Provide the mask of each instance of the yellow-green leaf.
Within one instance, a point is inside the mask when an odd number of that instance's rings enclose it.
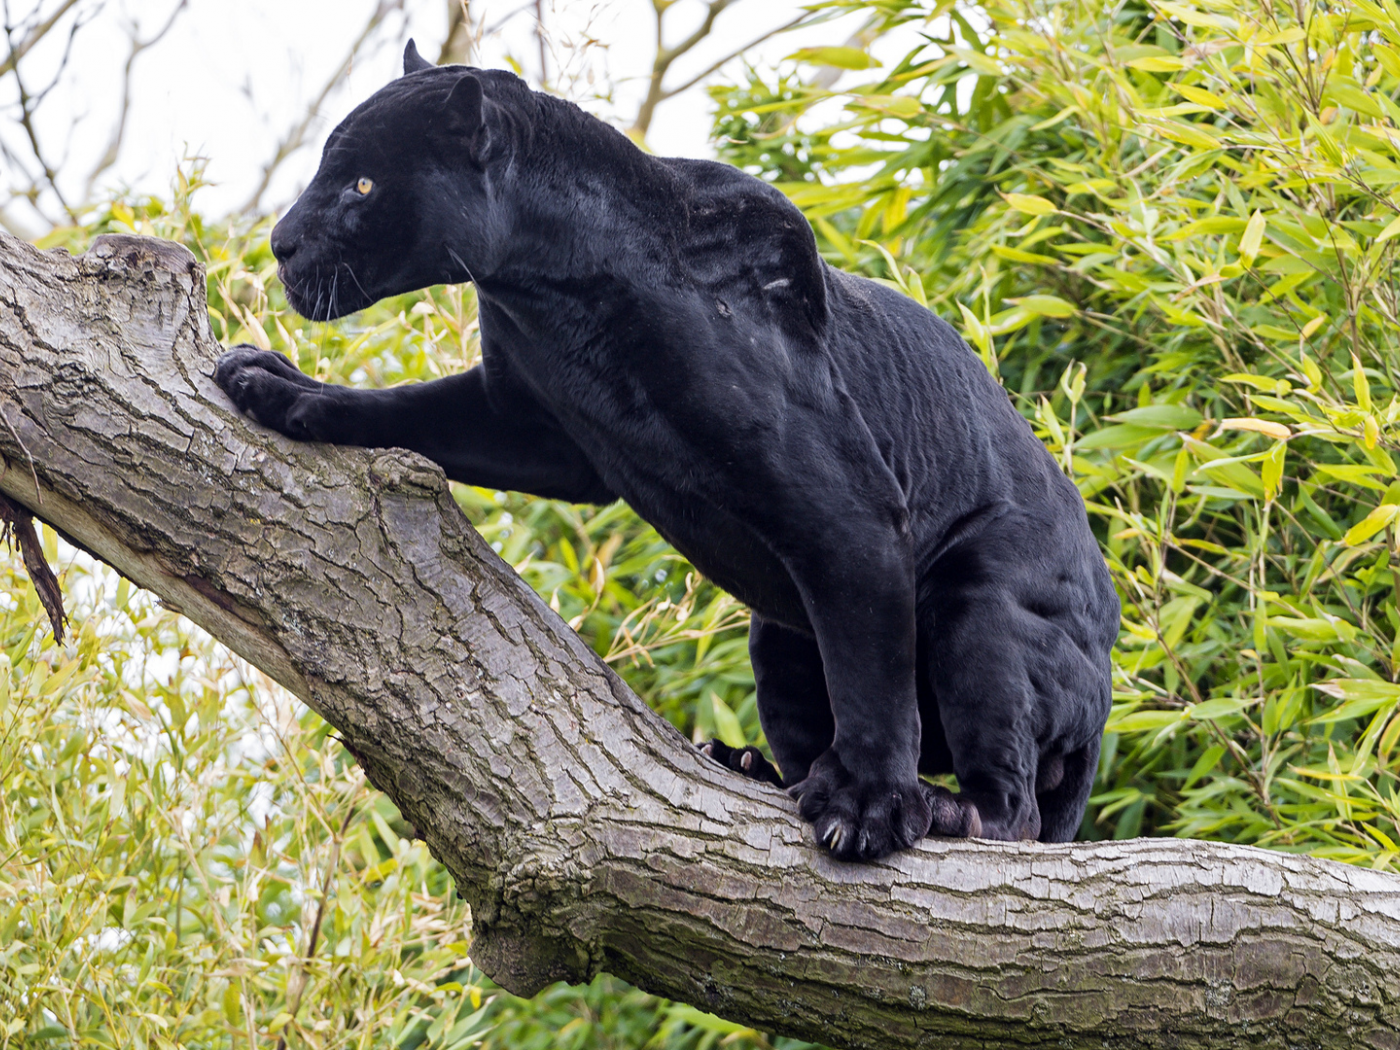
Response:
[[[1392,76],[1400,77],[1400,53],[1390,46],[1378,45],[1373,48],[1372,52],[1382,67]]]
[[[1175,458],[1170,485],[1171,491],[1178,495],[1184,490],[1186,477],[1190,467],[1190,452],[1184,445],[1178,452]]]
[[[854,101],[871,108],[905,120],[922,114],[924,108],[918,99],[910,96],[880,95],[855,95]]]
[[[1015,304],[1019,307],[1035,314],[1059,318],[1072,316],[1077,312],[1077,308],[1072,304],[1055,296],[1047,295],[1031,295],[1017,298],[1009,298],[1005,301]]]
[[[1325,97],[1355,112],[1379,119],[1384,117],[1384,111],[1379,103],[1360,87],[1334,81],[1329,84]]]
[[[1121,716],[1111,716],[1107,728],[1108,732],[1123,732],[1127,733],[1159,730],[1181,722],[1187,717],[1184,712],[1166,711],[1139,711],[1125,714]]]
[[[1045,130],[1060,123],[1069,117],[1079,112],[1079,107],[1076,105],[1071,105],[1063,109],[1054,116],[1038,123],[1034,125],[1030,128],[1031,132]]]
[[[969,342],[977,349],[979,356],[993,378],[999,378],[999,365],[993,346],[992,334],[986,325],[965,305],[960,302],[958,306],[964,320],[964,333]]]
[[[788,60],[794,60],[814,65],[835,67],[852,70],[862,70],[880,66],[882,64],[864,51],[855,48],[838,46],[810,47],[800,49],[787,57]]]
[[[1311,719],[1311,723],[1324,723],[1365,716],[1387,705],[1394,705],[1400,701],[1400,686],[1386,682],[1367,679],[1334,679],[1314,686],[1320,691],[1345,702],[1341,706],[1322,713]]]
[[[1300,352],[1300,366],[1308,381],[1309,388],[1314,389],[1320,388],[1322,381],[1322,375],[1319,366],[1306,354]]]
[[[1020,249],[999,245],[991,245],[991,250],[994,254],[1009,261],[1040,265],[1059,265],[1059,260],[1053,257],[1025,251]]]
[[[1354,352],[1351,356],[1353,364],[1353,386],[1358,406],[1362,412],[1369,413],[1372,409],[1369,384],[1368,378],[1357,356]]]
[[[747,746],[747,740],[736,715],[720,697],[712,691],[709,695],[716,735],[724,743],[731,747],[738,748]]]
[[[294,1019],[292,1014],[283,1010],[277,1014],[272,1020],[268,1026],[267,1031],[270,1034],[276,1034]]]
[[[1400,511],[1400,506],[1393,504],[1383,504],[1373,509],[1364,519],[1349,528],[1342,539],[1349,545],[1355,545],[1366,541],[1393,522]]]
[[[1249,417],[1233,417],[1220,420],[1219,430],[1239,430],[1257,432],[1281,440],[1285,440],[1292,436],[1292,431],[1284,424],[1272,421]]]
[[[1220,146],[1216,136],[1207,130],[1204,125],[1194,124],[1172,119],[1162,119],[1155,124],[1162,135],[1169,139],[1186,145],[1204,149],[1214,149]]]
[[[1012,208],[1027,214],[1041,216],[1053,214],[1058,210],[1055,204],[1049,200],[1039,196],[1016,193],[1004,194],[1004,199]]]
[[[1266,220],[1262,211],[1256,210],[1250,218],[1244,232],[1241,237],[1239,252],[1242,264],[1246,267],[1252,266],[1261,246],[1266,226]]]
[[[1187,716],[1196,721],[1206,721],[1218,719],[1237,714],[1246,707],[1255,702],[1253,697],[1223,697],[1188,706],[1186,710]]]
[[[970,48],[956,47],[951,49],[969,68],[978,73],[999,78],[1004,72],[993,57]]]
[[[1164,404],[1148,405],[1118,413],[1107,417],[1114,422],[1131,424],[1139,426],[1159,427],[1165,430],[1191,430],[1200,425],[1204,418],[1201,413],[1187,406]]]
[[[1149,72],[1174,72],[1185,68],[1182,59],[1172,57],[1149,56],[1135,59],[1126,63],[1129,67]]]
[[[1376,238],[1376,243],[1381,243],[1394,237],[1400,234],[1400,217],[1397,217],[1388,224]]]
[[[1172,17],[1186,24],[1200,28],[1217,29],[1228,26],[1232,21],[1219,16],[1208,15],[1187,4],[1170,2],[1160,2],[1157,6]]]
[[[1284,468],[1287,446],[1285,442],[1280,441],[1270,450],[1261,463],[1261,478],[1264,484],[1266,500],[1274,500],[1280,491]]]
[[[1194,86],[1181,84],[1173,84],[1174,89],[1185,98],[1191,102],[1215,109],[1223,109],[1227,108],[1226,102],[1218,96],[1208,91]]]
[[[1250,373],[1232,373],[1221,377],[1225,381],[1246,384],[1259,390],[1282,395],[1286,395],[1291,390],[1291,386],[1287,381]]]

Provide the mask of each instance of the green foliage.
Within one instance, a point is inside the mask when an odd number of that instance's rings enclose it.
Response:
[[[1397,611],[1397,322],[1396,255],[1400,216],[1400,11],[1391,0],[1279,5],[1266,0],[1199,0],[1195,3],[996,0],[972,10],[933,0],[889,0],[872,13],[874,34],[901,31],[916,43],[900,62],[840,91],[811,86],[796,68],[716,92],[724,155],[779,185],[809,214],[828,259],[895,284],[954,320],[1082,488],[1125,603],[1124,632],[1115,660],[1115,703],[1087,833],[1119,836],[1164,832],[1273,846],[1394,870],[1397,866],[1400,615]]]
[[[358,1041],[371,1024],[385,1045],[451,1048],[485,1025],[473,1006],[483,993],[467,962],[468,910],[451,896],[450,880],[421,843],[410,842],[391,804],[370,788],[319,720],[205,635],[107,570],[76,558],[63,574],[77,637],[55,646],[32,591],[10,559],[0,572],[0,864],[0,1047],[254,1046],[272,1035],[308,1045],[339,1046]],[[59,555],[53,534],[45,529],[51,561]]]
[[[1400,233],[1400,11],[1391,0],[1324,3],[995,0],[975,8],[923,0],[842,1],[871,15],[868,39],[908,40],[906,57],[881,68],[839,40],[717,93],[716,139],[726,157],[779,184],[809,215],[828,259],[895,285],[957,323],[1082,490],[1124,600],[1124,635],[1115,657],[1115,704],[1086,835],[1170,833],[1260,844],[1393,869],[1400,853],[1400,609],[1396,262]],[[71,552],[62,573],[78,636],[55,647],[14,557],[0,567],[0,1048],[302,1046],[327,1047],[768,1047],[766,1037],[605,979],[520,1000],[495,990],[468,962],[469,917],[445,874],[308,711],[190,625]],[[745,646],[746,616],[623,506],[595,509],[459,487],[458,502],[491,543],[633,686],[687,734],[760,742]],[[207,225],[189,206],[198,170],[183,174],[171,205],[125,199],[46,241],[81,250],[97,232],[133,230],[181,239],[206,263],[215,336],[289,352],[306,372],[340,383],[384,385],[458,372],[478,354],[472,290],[450,287],[389,300],[338,326],[307,325],[287,310],[267,245],[267,226]],[[818,87],[808,62],[844,71],[835,87]]]

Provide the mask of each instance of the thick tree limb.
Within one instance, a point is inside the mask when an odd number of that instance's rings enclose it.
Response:
[[[849,1046],[1400,1047],[1400,878],[1332,863],[1229,845],[1162,840],[1056,846],[932,841],[873,866],[838,864],[819,853],[782,792],[744,781],[709,763],[633,696],[466,524],[436,467],[408,453],[293,444],[238,417],[208,377],[217,353],[205,318],[203,273],[183,248],[135,238],[106,238],[77,260],[0,235],[0,413],[1,490],[132,579],[173,604],[322,712],[448,867],[475,908],[474,958],[489,975],[521,992],[603,971],[749,1024]]]

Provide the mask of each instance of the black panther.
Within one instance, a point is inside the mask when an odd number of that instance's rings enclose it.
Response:
[[[361,391],[315,383],[278,354],[238,346],[219,359],[215,379],[242,412],[294,439],[417,450],[461,482],[592,504],[624,499],[706,575],[752,608],[750,644],[760,716],[778,771],[754,750],[708,745],[711,756],[744,774],[787,786],[824,847],[841,859],[875,859],[928,834],[1063,842],[1075,836],[1093,778],[1110,699],[1110,662],[1120,609],[1078,493],[954,329],[902,294],[826,265],[803,216],[776,188],[723,163],[650,156],[604,123],[504,72],[428,65],[409,43],[404,74],[360,105],[330,134],[315,179],[275,227],[270,241],[291,306],[311,320],[335,319],[392,295],[442,282],[473,281],[478,293],[482,362],[459,376],[394,389]],[[957,773],[958,793],[920,781],[920,774]]]

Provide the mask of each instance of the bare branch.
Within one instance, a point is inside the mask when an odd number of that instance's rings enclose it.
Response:
[[[542,89],[548,82],[547,45],[544,24],[544,11],[543,0],[534,0],[535,6],[535,34],[538,44],[540,67],[540,85]]]
[[[534,5],[534,0],[525,0],[525,2],[497,20],[488,27],[483,25],[478,31],[477,38],[478,42],[483,36],[493,35],[498,32],[509,22],[517,16],[532,9]]]
[[[144,41],[139,38],[137,25],[133,23],[130,35],[130,50],[123,69],[121,99],[118,117],[106,149],[88,176],[84,191],[85,200],[90,200],[97,180],[116,163],[123,142],[130,108],[132,72],[137,58],[145,51],[163,39],[173,26],[181,13],[187,8],[189,0],[180,0],[161,29]]]
[[[305,145],[308,133],[320,115],[323,105],[352,67],[356,54],[389,14],[403,9],[407,0],[381,0],[348,51],[345,57],[307,108],[301,121],[289,131],[279,143],[270,161],[264,167],[254,192],[239,210],[243,213],[252,213],[258,209],[275,173],[286,159]]]
[[[665,76],[675,61],[691,51],[712,34],[716,18],[735,0],[709,0],[705,17],[700,26],[689,36],[672,47],[665,47],[663,28],[665,14],[675,0],[652,0],[657,19],[656,52],[646,94],[630,130],[637,138],[645,138],[658,106],[667,100],[691,88],[743,53],[774,36],[793,29],[811,16],[808,11],[779,26],[768,31],[729,53],[680,85],[673,88],[664,87]]]
[[[0,77],[10,73],[33,47],[39,43],[55,26],[69,10],[75,6],[80,0],[63,0],[59,8],[48,18],[31,28],[17,45],[12,43],[4,60],[0,61]]]
[[[775,36],[794,28],[808,18],[808,14],[804,13],[773,29],[764,33],[726,55],[689,80],[673,88],[665,89],[658,100],[662,102],[686,91],[714,73],[730,61],[739,57],[752,48]]]
[[[57,182],[57,170],[47,160],[39,139],[33,118],[38,103],[42,98],[42,94],[36,98],[28,92],[19,69],[16,65],[11,71],[18,90],[20,113],[18,122],[25,133],[33,155],[40,167],[43,180],[71,221],[77,221],[77,212],[67,201]],[[27,195],[32,207],[38,212],[39,187],[36,181]],[[70,31],[69,46],[73,35]]]
[[[10,5],[6,0],[4,32],[8,56],[1,67],[0,78],[7,75],[14,80],[16,95],[14,123],[23,131],[32,161],[38,168],[37,175],[30,171],[30,164],[20,160],[6,143],[0,142],[0,152],[9,167],[11,199],[24,199],[45,224],[53,225],[54,220],[39,202],[50,192],[68,221],[76,221],[79,208],[71,203],[56,181],[65,161],[55,162],[40,141],[35,115],[48,95],[64,78],[72,58],[75,41],[79,33],[103,8],[101,1],[85,9],[79,8],[67,30],[62,53],[55,69],[47,84],[37,91],[33,90],[22,73],[21,58],[57,27],[62,16],[78,5],[66,2],[53,15],[40,19],[41,4],[30,15],[35,20],[16,44],[15,36],[23,27],[10,21]],[[62,155],[67,156],[73,133],[71,124]]]
[[[449,21],[447,34],[436,61],[437,65],[452,64],[457,63],[470,65],[475,50],[476,38],[470,12],[470,0],[447,0]]]

